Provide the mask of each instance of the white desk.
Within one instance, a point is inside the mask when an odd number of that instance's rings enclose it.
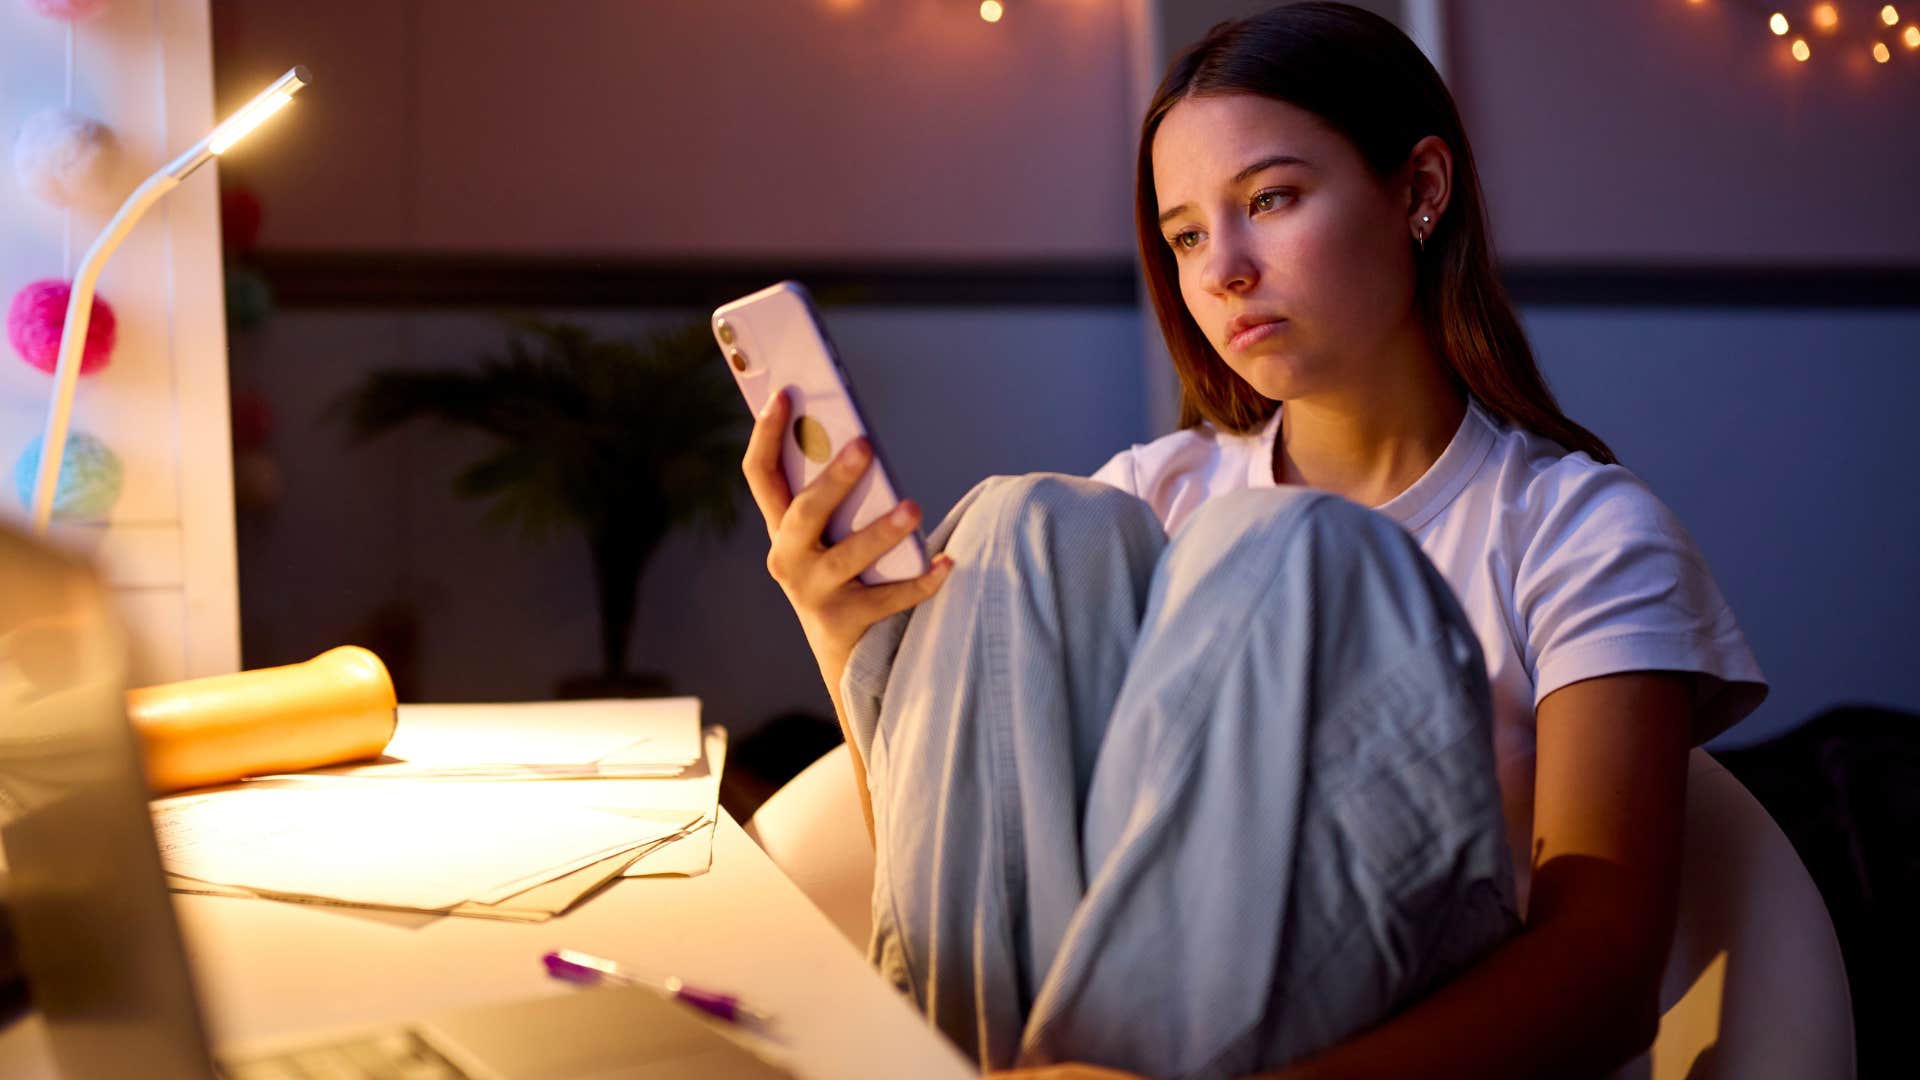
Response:
[[[773,1016],[782,1044],[776,1055],[798,1075],[817,1078],[864,1077],[960,1078],[977,1075],[964,1059],[897,995],[732,820],[723,814],[716,833],[712,871],[700,877],[624,879],[567,915],[543,924],[403,916],[260,900],[176,895],[175,905],[215,1045],[254,1042],[318,1029],[383,1024],[473,1006],[578,991],[546,977],[539,958],[551,947],[573,947],[733,992]],[[37,1019],[0,1033],[0,1075],[51,1075]]]

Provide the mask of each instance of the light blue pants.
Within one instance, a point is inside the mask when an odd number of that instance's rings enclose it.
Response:
[[[1467,966],[1519,926],[1492,751],[1490,694],[1478,642],[1444,579],[1397,523],[1338,496],[1293,487],[1213,498],[1169,541],[1143,501],[1092,480],[1039,475],[986,480],[957,505],[931,538],[957,565],[936,597],[871,629],[857,647],[842,686],[857,745],[866,760],[876,831],[873,960],[950,1039],[991,1069],[1074,1059],[1159,1076],[1230,1077],[1291,1062],[1377,1024]]]

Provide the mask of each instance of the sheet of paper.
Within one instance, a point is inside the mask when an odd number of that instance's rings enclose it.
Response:
[[[383,781],[462,781],[485,782],[518,781],[649,779],[675,777],[688,766],[680,764],[642,764],[594,763],[575,765],[522,765],[506,763],[464,766],[421,764],[405,761],[390,761],[358,765],[341,766],[296,773],[267,774],[246,778],[252,782],[293,780],[378,782]]]
[[[638,782],[632,785],[633,796],[608,801],[608,805],[626,809],[639,799],[650,800],[655,807],[671,812],[697,811],[705,818],[706,826],[635,861],[624,873],[630,877],[668,875],[691,876],[704,873],[710,868],[713,837],[712,823],[717,821],[719,782],[724,770],[727,746],[727,732],[715,724],[705,729],[703,769],[688,771],[676,779]]]
[[[555,801],[515,799],[501,788],[528,791],[533,785],[441,784],[407,785],[264,785],[153,806],[155,829],[164,865],[171,874],[269,892],[416,909],[443,910],[470,900],[495,901],[678,831],[673,824]]]
[[[452,915],[528,922],[539,922],[561,915],[610,882],[619,879],[626,868],[636,859],[673,842],[686,833],[681,831],[635,850],[616,855],[492,904],[469,902],[455,906],[447,912]]]
[[[687,836],[686,829],[671,836],[607,858],[493,904],[465,902],[444,910],[337,901],[324,898],[267,892],[236,886],[219,884],[168,874],[168,887],[175,892],[354,908],[412,912],[522,922],[543,922],[566,912],[609,882],[620,878],[622,871],[636,859]]]
[[[630,877],[665,876],[697,876],[705,873],[711,868],[714,831],[714,821],[708,820],[686,834],[650,850],[627,866],[623,876]]]
[[[399,705],[399,721],[385,754],[418,765],[459,766],[502,764],[533,765],[580,765],[585,763],[686,766],[702,756],[699,699],[697,697],[471,705]]]

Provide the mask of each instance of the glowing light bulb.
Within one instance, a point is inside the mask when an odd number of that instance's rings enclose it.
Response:
[[[1815,26],[1824,31],[1832,31],[1837,25],[1840,16],[1832,3],[1823,3],[1816,6],[1813,13]]]
[[[1909,25],[1904,31],[1902,37],[1903,43],[1909,48],[1920,48],[1920,26]]]
[[[1875,42],[1872,51],[1875,60],[1883,64],[1889,62],[1890,58],[1890,51],[1884,43]]]
[[[979,8],[980,18],[989,23],[996,23],[1000,21],[1004,14],[1003,4],[997,0],[983,0]]]
[[[1771,17],[1769,24],[1772,31],[1776,36],[1783,36],[1789,32],[1789,24],[1787,18],[1782,13],[1774,13]]]
[[[277,92],[256,101],[222,124],[213,134],[209,142],[209,150],[216,155],[223,153],[280,109],[291,102],[291,93]]]
[[[1810,49],[1803,38],[1796,38],[1792,46],[1792,54],[1797,61],[1806,62],[1810,57]]]
[[[1890,27],[1897,25],[1899,18],[1898,14],[1893,5],[1890,4],[1883,7],[1880,12],[1880,16],[1884,24]]]

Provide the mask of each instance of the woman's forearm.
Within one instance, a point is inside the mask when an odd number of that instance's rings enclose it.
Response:
[[[822,676],[827,685],[837,719],[851,758],[853,777],[870,845],[874,843],[875,837],[874,821],[865,765],[858,743],[854,737],[840,687],[848,658],[843,656],[835,662],[830,658],[816,655],[821,667]]]
[[[1528,928],[1432,996],[1368,1032],[1297,1065],[1268,1076],[1286,1080],[1332,1080],[1336,1078],[1409,1076],[1438,1077],[1553,1077],[1604,1076],[1649,1046],[1657,1029],[1657,981],[1649,980],[1633,944],[1572,922]]]

